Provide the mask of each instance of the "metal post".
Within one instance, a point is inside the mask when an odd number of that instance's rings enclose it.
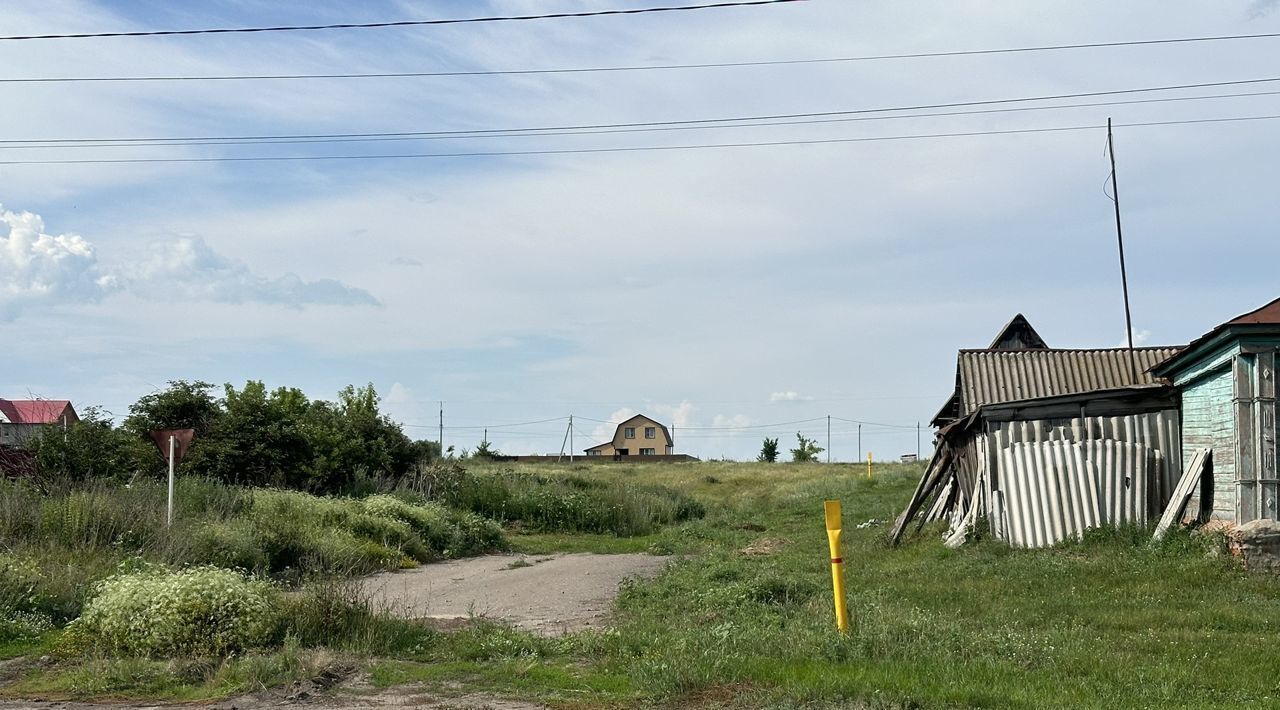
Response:
[[[858,423],[858,429],[857,433],[858,437],[858,456],[860,460],[862,457],[862,425]]]
[[[1133,333],[1125,259],[1125,255],[1121,225],[1121,217],[1118,190],[1114,146],[1112,131],[1112,121],[1108,117],[1107,132],[1107,143],[1111,168],[1112,200],[1114,204],[1116,227],[1126,323],[1128,347],[1134,384],[1138,384],[1139,373],[1136,358],[1134,351]]]
[[[170,434],[169,441],[168,470],[168,500],[166,525],[171,527],[174,517],[175,466],[176,452],[176,437]]]
[[[439,406],[440,406],[439,413],[439,434],[440,456],[442,461],[445,457],[445,450],[443,440],[443,401],[440,401]]]
[[[919,420],[917,423],[917,446],[916,451],[917,463],[920,459],[921,449],[921,426]]]
[[[841,503],[837,500],[829,500],[824,503],[825,522],[829,543],[829,548],[832,577],[835,612],[838,630],[842,633],[848,633],[848,612],[844,586],[843,563],[841,554],[840,541],[842,530]]]
[[[570,445],[569,450],[570,464],[574,463],[575,446],[574,441],[574,428],[573,415],[569,415],[569,427]]]
[[[829,414],[827,417],[827,463],[831,463],[831,417]]]

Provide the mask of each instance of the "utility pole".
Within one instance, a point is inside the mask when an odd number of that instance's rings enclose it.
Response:
[[[575,451],[574,436],[574,427],[573,416],[572,413],[569,417],[569,451],[570,463],[573,464]]]
[[[439,434],[440,456],[442,460],[445,458],[445,450],[443,440],[443,433],[444,429],[443,420],[443,400],[438,403],[440,407],[439,412]]]
[[[1114,206],[1119,255],[1127,333],[1127,339],[1134,384],[1137,384],[1139,375],[1133,341],[1133,333],[1123,239],[1122,235],[1120,203],[1118,193],[1117,176],[1112,125],[1112,120],[1108,117],[1107,130],[1107,144],[1111,167],[1112,199]]]
[[[858,423],[858,457],[860,461],[862,458],[862,425]]]
[[[916,453],[917,461],[921,460],[920,459],[921,449],[921,425],[919,421],[917,423],[917,442]]]
[[[827,414],[827,463],[831,463],[831,416]]]

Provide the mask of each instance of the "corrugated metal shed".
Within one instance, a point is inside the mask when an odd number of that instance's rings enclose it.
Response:
[[[960,416],[967,416],[985,405],[1127,387],[1157,384],[1157,379],[1146,371],[1180,351],[1177,347],[1136,348],[1132,355],[1136,361],[1137,377],[1129,349],[1066,350],[1047,349],[1012,351],[960,350],[958,361],[958,387],[960,398]]]

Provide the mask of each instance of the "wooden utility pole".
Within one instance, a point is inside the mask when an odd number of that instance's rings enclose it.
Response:
[[[574,428],[573,415],[569,415],[569,456],[571,465],[574,461],[575,450],[574,437]]]
[[[1139,372],[1134,350],[1133,333],[1123,238],[1122,233],[1120,204],[1119,200],[1113,135],[1112,130],[1112,120],[1108,117],[1107,130],[1107,144],[1111,167],[1112,199],[1114,206],[1116,229],[1119,253],[1119,261],[1121,274],[1127,334],[1127,339],[1134,385],[1138,382]]]
[[[831,416],[827,414],[827,463],[831,463]]]
[[[440,458],[444,460],[445,452],[443,441],[443,432],[444,428],[443,423],[443,401],[439,401],[439,434]]]

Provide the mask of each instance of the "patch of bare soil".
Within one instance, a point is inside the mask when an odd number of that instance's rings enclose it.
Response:
[[[761,538],[754,541],[745,547],[739,550],[739,554],[746,556],[766,556],[775,554],[791,541],[781,538]]]
[[[546,635],[554,635],[603,626],[620,584],[628,578],[655,576],[671,559],[641,554],[606,554],[574,553],[536,557],[496,555],[425,565],[417,569],[377,574],[365,580],[365,589],[378,605],[408,618],[429,619],[446,626],[477,616],[507,621],[519,628]]]

